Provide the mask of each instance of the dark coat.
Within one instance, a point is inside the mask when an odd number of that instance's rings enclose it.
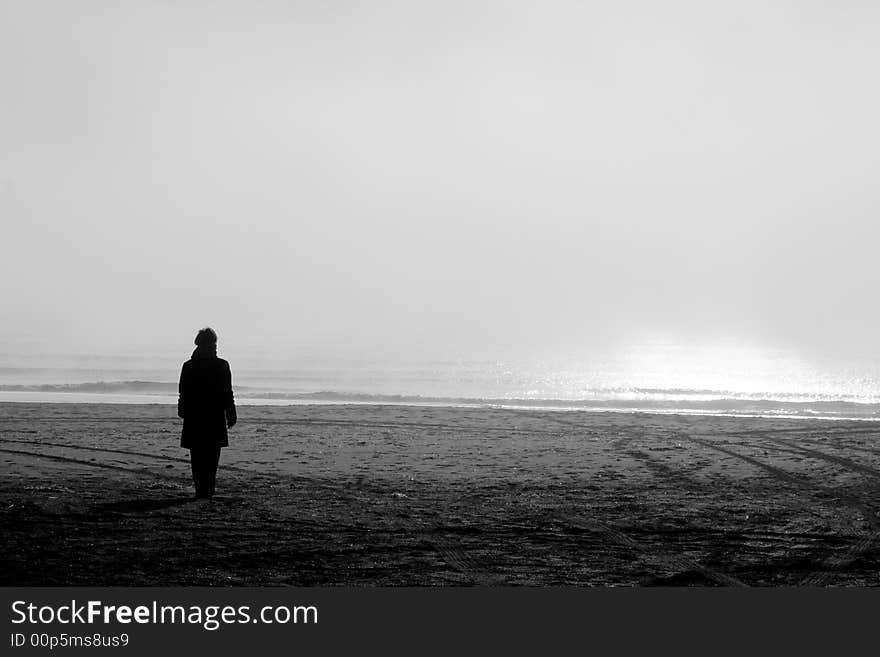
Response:
[[[216,446],[223,447],[228,446],[227,424],[231,427],[237,420],[232,388],[230,367],[226,360],[213,356],[202,356],[196,351],[193,357],[183,364],[179,386],[178,416],[184,419],[180,445],[185,448]]]

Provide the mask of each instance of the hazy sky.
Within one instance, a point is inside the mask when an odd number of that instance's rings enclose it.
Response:
[[[880,50],[880,5],[873,2],[443,2],[77,1],[0,0],[0,339],[7,350],[147,352],[181,348],[200,325],[214,324],[227,348],[434,358],[567,353],[615,339],[738,339],[819,352],[842,348],[877,353],[880,209],[880,92],[876,81]]]

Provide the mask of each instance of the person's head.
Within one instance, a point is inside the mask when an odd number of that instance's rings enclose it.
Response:
[[[216,345],[217,341],[217,334],[211,327],[205,327],[198,331],[194,341],[195,345],[200,347],[203,346],[207,346]]]

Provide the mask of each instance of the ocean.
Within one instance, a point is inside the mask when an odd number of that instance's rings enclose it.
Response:
[[[816,364],[783,352],[770,352],[737,345],[705,347],[676,344],[655,344],[594,358],[517,361],[456,360],[409,362],[374,360],[320,362],[294,359],[268,360],[245,354],[223,354],[232,364],[236,399],[239,404],[285,404],[328,403],[417,404],[459,406],[497,406],[573,410],[872,420],[880,418],[880,362],[866,358]],[[84,355],[73,356],[7,357],[0,359],[0,401],[95,403],[176,403],[178,372],[186,353],[179,358]]]

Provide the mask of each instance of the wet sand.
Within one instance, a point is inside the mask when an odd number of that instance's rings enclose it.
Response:
[[[0,585],[545,585],[853,586],[880,585],[880,423],[404,406],[243,406],[222,458],[215,500],[193,501],[187,451],[178,448],[180,424],[172,405],[0,404]]]

